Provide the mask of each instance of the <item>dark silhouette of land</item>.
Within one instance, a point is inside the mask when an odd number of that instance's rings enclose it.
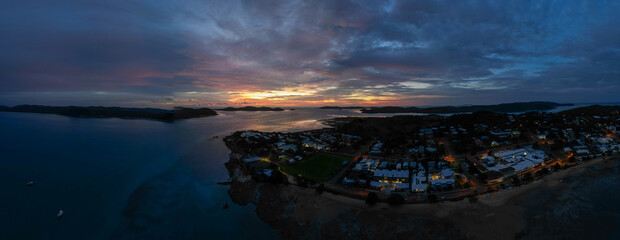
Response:
[[[246,107],[235,108],[233,107],[229,107],[221,109],[217,109],[215,110],[222,111],[284,111],[284,109],[280,108],[261,107],[246,106]]]
[[[571,106],[574,104],[561,104],[553,102],[520,102],[516,103],[506,103],[494,105],[483,105],[461,106],[457,107],[453,106],[431,107],[426,108],[414,107],[387,107],[365,108],[360,111],[363,113],[427,113],[431,114],[454,113],[459,113],[483,111],[502,112],[514,112],[537,111],[551,110],[561,106]]]
[[[365,107],[357,106],[346,106],[342,107],[338,106],[322,106],[324,107],[319,107],[319,109],[334,109],[338,110],[347,109],[362,109]]]
[[[157,120],[170,122],[177,120],[202,117],[218,115],[214,110],[207,108],[194,109],[190,108],[177,107],[173,110],[169,110],[152,108],[132,108],[110,107],[91,106],[87,107],[73,106],[52,106],[30,105],[18,105],[20,106],[10,107],[0,106],[0,111],[9,112],[19,112],[36,113],[55,114],[72,117],[91,118],[133,118]]]

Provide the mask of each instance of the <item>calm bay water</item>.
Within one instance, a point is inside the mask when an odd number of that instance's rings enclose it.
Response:
[[[0,220],[0,239],[65,239],[202,238],[216,235],[223,238],[257,238],[272,239],[277,237],[276,233],[256,217],[253,206],[239,206],[231,202],[227,193],[228,187],[216,184],[229,178],[224,165],[230,154],[220,138],[237,130],[252,129],[267,131],[295,131],[326,127],[316,120],[344,115],[358,115],[352,111],[302,109],[297,111],[275,112],[226,112],[218,116],[168,123],[146,120],[72,118],[56,115],[0,112],[0,187],[3,192],[0,202],[0,209],[4,216]],[[66,214],[59,220],[55,216],[61,208]],[[27,181],[35,181],[34,186],[25,187]],[[229,209],[221,209],[228,202]]]
[[[255,216],[254,206],[240,206],[231,202],[227,193],[228,187],[216,184],[229,178],[224,166],[229,153],[222,141],[222,137],[238,130],[251,129],[265,131],[295,131],[326,127],[316,120],[348,116],[366,116],[354,110],[323,110],[302,108],[294,111],[276,112],[224,112],[217,116],[166,123],[148,120],[100,119],[71,118],[57,115],[0,112],[0,187],[3,193],[0,198],[0,239],[208,239],[215,236],[221,239],[278,239],[277,233]],[[66,215],[56,220],[56,213],[62,208]],[[34,186],[25,187],[27,181],[35,181]],[[229,209],[222,208],[228,202]]]

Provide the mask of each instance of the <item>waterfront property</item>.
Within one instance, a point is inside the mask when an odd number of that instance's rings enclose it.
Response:
[[[517,185],[555,170],[597,157],[620,154],[615,133],[620,121],[617,112],[612,111],[595,118],[579,113],[528,113],[516,115],[492,113],[481,113],[447,116],[401,116],[397,118],[376,118],[350,122],[342,128],[324,129],[287,133],[266,133],[254,131],[237,132],[227,140],[233,149],[242,149],[244,160],[259,175],[277,175],[275,171],[261,171],[261,167],[282,171],[289,176],[289,180],[325,184],[333,191],[356,195],[372,192],[385,196],[396,194],[407,196],[410,201],[432,201],[429,197],[450,199],[461,198]]]
[[[518,149],[499,151],[495,153],[485,153],[478,156],[473,156],[474,164],[478,169],[478,171],[486,175],[493,181],[500,181],[504,178],[510,177],[517,175],[522,174],[542,165],[545,160],[548,160],[548,157],[543,150],[537,150],[529,148],[521,148]]]

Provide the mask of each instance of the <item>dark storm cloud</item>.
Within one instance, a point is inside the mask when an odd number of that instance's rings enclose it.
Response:
[[[142,78],[165,75],[181,70],[191,63],[191,59],[181,52],[186,46],[182,39],[175,35],[175,30],[169,30],[159,26],[165,20],[153,14],[147,6],[133,6],[129,4],[106,2],[112,6],[95,3],[76,2],[52,3],[48,1],[37,3],[29,2],[19,6],[4,6],[2,12],[2,40],[0,62],[2,66],[2,91],[22,91],[91,90],[116,90],[120,87],[142,84]],[[143,12],[133,12],[141,9]]]
[[[615,1],[218,1],[196,2],[116,1],[57,1],[2,2],[0,12],[0,90],[4,95],[2,102],[13,103],[10,96],[41,92],[81,96],[89,92],[122,93],[123,102],[129,102],[133,94],[138,102],[169,100],[182,102],[225,102],[235,99],[241,102],[249,100],[239,96],[248,93],[260,93],[266,104],[278,104],[281,99],[318,102],[322,99],[368,102],[372,99],[387,104],[418,104],[489,103],[527,100],[582,101],[612,101],[617,99],[620,71],[620,3]],[[252,102],[260,102],[260,97],[249,95]]]

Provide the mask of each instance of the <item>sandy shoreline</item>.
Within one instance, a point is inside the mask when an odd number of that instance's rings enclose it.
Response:
[[[569,176],[577,175],[594,166],[601,166],[610,167],[619,157],[605,158],[600,157],[569,168],[554,172],[539,179],[512,189],[485,194],[478,196],[479,201],[475,203],[470,203],[464,200],[457,202],[453,205],[446,205],[450,214],[456,221],[456,225],[466,236],[481,240],[490,239],[514,239],[516,234],[523,230],[525,226],[525,220],[522,215],[526,209],[520,205],[521,201],[534,191],[547,188],[550,191],[555,191],[563,189],[566,184],[559,181]]]
[[[575,166],[550,173],[542,178],[509,190],[504,190],[477,196],[478,201],[471,201],[467,199],[451,202],[407,204],[399,206],[390,206],[386,203],[380,203],[373,206],[366,205],[364,201],[326,192],[319,195],[313,189],[303,188],[296,186],[275,185],[256,183],[255,194],[250,194],[246,192],[252,184],[243,183],[243,189],[231,190],[231,197],[239,199],[242,191],[244,196],[243,204],[252,203],[257,204],[257,212],[261,218],[277,229],[286,225],[286,237],[292,237],[306,235],[309,229],[319,228],[324,230],[322,224],[316,224],[332,221],[340,221],[347,216],[375,216],[380,219],[386,219],[376,224],[387,224],[392,219],[411,219],[415,218],[434,219],[441,223],[450,222],[464,237],[472,239],[514,239],[517,233],[521,232],[525,226],[525,221],[522,215],[526,209],[520,205],[521,201],[533,191],[545,188],[552,190],[561,190],[565,184],[559,181],[569,176],[576,175],[591,167],[598,165],[605,166],[612,165],[619,157],[609,157],[605,159],[599,157]],[[301,226],[297,228],[292,228],[291,223]]]

